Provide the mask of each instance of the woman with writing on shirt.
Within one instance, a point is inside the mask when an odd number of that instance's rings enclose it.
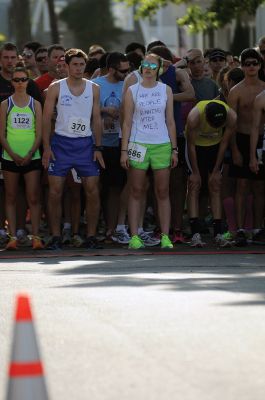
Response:
[[[158,207],[158,212],[161,230],[161,248],[172,248],[173,246],[168,236],[170,221],[169,183],[170,169],[177,165],[178,153],[176,139],[176,131],[173,113],[173,99],[172,90],[166,85],[158,81],[159,70],[162,65],[160,57],[150,52],[141,63],[142,82],[129,87],[125,95],[124,114],[124,120],[122,136],[121,164],[125,169],[129,169],[129,199],[128,212],[131,237],[129,248],[136,249],[144,247],[144,243],[138,235],[138,224],[141,204],[142,194],[145,189],[145,175],[149,167],[153,170],[155,191]]]

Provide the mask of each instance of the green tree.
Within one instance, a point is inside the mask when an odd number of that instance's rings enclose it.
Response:
[[[77,46],[87,50],[90,45],[96,43],[106,47],[110,46],[113,42],[117,42],[120,34],[121,30],[114,25],[114,21],[110,6],[110,0],[77,0],[70,3],[63,10],[60,16],[62,20],[66,22],[68,26],[73,32],[75,36]]]
[[[244,14],[250,15],[254,15],[259,5],[265,2],[265,0],[212,0],[208,2],[209,6],[202,8],[191,0],[115,0],[133,6],[137,6],[137,17],[145,17],[150,16],[156,12],[159,8],[164,7],[169,4],[174,4],[179,5],[184,3],[188,4],[188,7],[186,15],[177,21],[179,25],[185,25],[189,26],[190,30],[196,32],[201,31],[205,31],[222,27],[228,23]]]
[[[29,0],[12,0],[10,7],[10,15],[12,23],[11,25],[13,30],[14,35],[16,44],[21,51],[25,42],[32,40],[31,33],[30,5]]]

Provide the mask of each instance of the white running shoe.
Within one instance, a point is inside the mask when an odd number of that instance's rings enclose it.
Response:
[[[123,230],[115,230],[113,234],[112,233],[111,238],[114,242],[122,244],[128,244],[131,239],[131,238],[127,231],[125,229]]]
[[[195,233],[192,237],[191,239],[190,246],[192,247],[196,247],[200,248],[205,246],[206,244],[206,243],[202,241],[201,236],[199,233]]]

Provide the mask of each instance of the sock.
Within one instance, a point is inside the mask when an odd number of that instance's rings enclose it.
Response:
[[[138,235],[139,235],[144,232],[143,227],[139,227],[138,230]]]
[[[63,228],[63,229],[67,229],[68,230],[69,229],[70,231],[71,227],[71,223],[65,222]]]
[[[125,231],[126,229],[125,228],[125,224],[118,224],[116,227],[116,231]]]
[[[214,219],[213,222],[214,237],[216,237],[217,234],[221,234],[222,232],[222,227],[221,223],[222,223],[221,219]]]
[[[200,226],[199,219],[197,218],[190,218],[190,224],[192,235],[193,235],[200,232]]]
[[[235,232],[237,228],[235,213],[235,205],[234,198],[232,197],[228,197],[223,200],[223,205],[225,213],[228,226],[228,230],[232,232]]]
[[[247,196],[247,202],[246,213],[245,217],[244,226],[245,230],[247,230],[251,231],[253,227],[253,196],[252,194]]]

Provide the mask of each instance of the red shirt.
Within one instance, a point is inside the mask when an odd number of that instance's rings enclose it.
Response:
[[[46,73],[35,79],[35,81],[39,88],[42,92],[49,87],[49,86],[53,81],[54,79],[55,78],[50,75],[48,74],[50,73]]]

